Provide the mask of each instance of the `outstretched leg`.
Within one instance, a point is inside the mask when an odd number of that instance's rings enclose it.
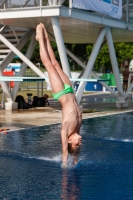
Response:
[[[50,43],[47,31],[45,28],[46,27],[42,24],[41,24],[43,28],[47,44],[47,47],[49,55],[50,58],[52,63],[56,69],[62,80],[64,84],[67,84],[71,86],[71,83],[69,79],[66,74],[65,74],[61,68],[61,67],[56,59],[52,48]]]
[[[47,50],[47,45],[44,33],[44,31],[41,24],[39,24],[36,29],[36,39],[39,43],[40,49],[40,56],[43,63],[48,72],[49,78],[51,85],[53,93],[55,93],[59,92],[64,89],[64,84],[60,77],[60,76],[57,71],[55,67],[53,65],[49,56],[48,49]]]

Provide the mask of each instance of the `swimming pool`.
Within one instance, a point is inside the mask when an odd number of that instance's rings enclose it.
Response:
[[[0,134],[0,199],[7,200],[29,199],[34,200],[34,199],[41,200],[59,200],[57,199],[70,200],[133,200],[133,113],[127,113],[119,115],[113,115],[104,117],[94,118],[84,120],[81,129],[81,134],[83,138],[83,143],[79,158],[79,162],[76,167],[70,166],[67,170],[60,167],[61,162],[60,124],[45,126],[10,132],[6,134]],[[71,160],[68,162],[71,164]]]

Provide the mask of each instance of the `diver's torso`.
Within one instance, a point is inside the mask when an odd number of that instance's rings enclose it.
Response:
[[[62,128],[66,130],[68,134],[69,137],[72,133],[73,133],[77,132],[78,134],[81,124],[82,118],[82,114],[81,110],[76,101],[74,94],[70,93],[63,95],[59,100],[60,104],[61,102],[62,108]]]

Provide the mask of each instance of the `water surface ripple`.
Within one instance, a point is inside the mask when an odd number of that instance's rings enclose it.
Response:
[[[125,114],[108,116],[84,120],[81,129],[81,134],[83,138],[83,142],[78,163],[74,168],[69,157],[69,166],[66,170],[61,168],[61,145],[60,134],[61,124],[31,128],[25,130],[15,131],[4,134],[0,133],[0,199],[3,200],[44,200],[89,200],[133,200],[133,113],[127,113]]]

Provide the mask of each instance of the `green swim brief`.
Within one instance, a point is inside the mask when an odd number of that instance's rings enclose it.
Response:
[[[54,98],[54,99],[58,101],[59,98],[63,95],[69,93],[74,93],[74,91],[72,87],[67,84],[64,84],[64,90],[61,91],[55,94],[54,93],[52,94]]]

